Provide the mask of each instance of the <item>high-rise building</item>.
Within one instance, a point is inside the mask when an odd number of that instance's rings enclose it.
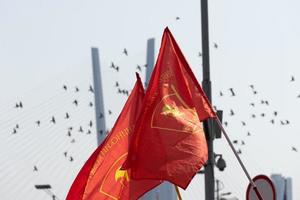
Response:
[[[272,182],[274,183],[276,194],[276,200],[292,200],[292,179],[290,178],[286,178],[284,177],[280,174],[272,174],[271,177]]]

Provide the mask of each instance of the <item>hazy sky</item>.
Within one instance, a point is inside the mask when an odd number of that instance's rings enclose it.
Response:
[[[143,65],[146,61],[146,41],[153,36],[156,40],[156,54],[158,53],[160,42],[164,27],[169,27],[200,82],[202,77],[201,58],[197,56],[201,48],[200,1],[140,1],[136,0],[118,1],[86,0],[86,1],[0,0],[0,123],[0,163],[0,187],[1,199],[44,199],[49,198],[45,192],[35,190],[34,184],[50,183],[53,187],[53,191],[63,200],[76,174],[90,154],[96,147],[96,137],[93,128],[90,135],[77,132],[81,125],[86,133],[90,119],[94,121],[94,110],[88,106],[90,101],[94,101],[93,95],[87,91],[92,82],[91,47],[99,47],[103,79],[105,108],[112,111],[112,116],[106,113],[108,127],[112,126],[127,97],[117,94],[115,81],[119,82],[122,88],[131,89],[135,80],[136,64]],[[300,166],[299,152],[292,151],[292,146],[300,150],[298,111],[300,107],[300,79],[299,58],[300,47],[299,2],[295,0],[255,0],[249,1],[227,0],[209,0],[211,73],[213,96],[213,104],[224,111],[224,121],[228,122],[227,130],[232,140],[240,140],[236,147],[242,151],[241,157],[249,171],[250,175],[278,173],[292,178],[294,199],[299,199],[300,176],[298,170]],[[216,167],[215,174],[224,184],[223,192],[232,192],[234,196],[244,199],[247,185],[247,181],[224,138],[215,141],[215,153],[222,153],[228,167],[221,174]],[[203,175],[197,175],[187,190],[183,192],[183,199],[204,199]],[[110,68],[111,61],[121,67],[119,73]],[[71,125],[75,129],[72,137],[67,137],[67,130]],[[15,103],[23,101],[24,109],[14,109]],[[233,88],[237,95],[231,98],[229,88]],[[50,122],[52,116],[56,117],[57,123],[53,126]],[[70,120],[63,119],[67,111],[71,114]],[[75,98],[80,102],[78,108],[72,103]],[[257,94],[253,94],[249,84],[253,84]],[[127,48],[129,56],[122,54],[123,48]],[[66,93],[62,88],[63,83],[69,87]],[[35,124],[38,119],[42,122],[40,128]],[[80,87],[80,92],[74,93],[75,86]],[[11,134],[18,123],[17,134]],[[269,105],[261,104],[261,100],[268,101]],[[287,125],[280,125],[286,120],[291,122]],[[236,114],[230,117],[230,108]],[[38,168],[38,172],[32,170],[35,164]],[[214,43],[219,44],[217,49],[213,47]],[[241,120],[246,122],[246,126],[242,126]],[[242,139],[246,145],[240,145]],[[295,81],[290,81],[293,74]],[[70,162],[70,155],[75,161]],[[220,90],[225,96],[220,96]],[[274,117],[274,111],[279,113]],[[270,123],[273,118],[275,123]],[[67,152],[67,157],[62,153]],[[254,103],[255,107],[249,104]]]

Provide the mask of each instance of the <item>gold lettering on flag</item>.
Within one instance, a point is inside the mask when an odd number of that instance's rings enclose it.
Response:
[[[128,135],[132,134],[133,126],[130,126],[119,131],[106,141],[106,143],[103,147],[98,156],[96,161],[91,170],[87,181],[86,188],[88,188],[90,184],[90,182],[97,172],[103,161],[108,153],[125,138],[128,138]],[[121,167],[121,166],[125,160],[127,153],[127,152],[121,156],[110,168],[110,171],[112,167],[115,166],[117,161],[121,161],[119,160],[122,159],[122,163],[117,167]],[[85,191],[83,195],[83,199],[87,199],[88,196]],[[103,183],[106,179],[104,179],[101,185],[102,188]],[[107,172],[106,177],[107,178],[108,174]],[[107,192],[108,196],[110,195]],[[117,200],[117,198],[114,199]]]

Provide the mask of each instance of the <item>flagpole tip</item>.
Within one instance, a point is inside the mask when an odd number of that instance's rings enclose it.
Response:
[[[139,73],[135,72],[136,76],[136,78],[140,80],[140,78]]]
[[[168,26],[166,26],[164,30],[164,32],[170,32],[170,31]]]

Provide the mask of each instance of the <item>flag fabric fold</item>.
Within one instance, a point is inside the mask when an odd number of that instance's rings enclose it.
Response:
[[[161,183],[161,180],[132,180],[130,170],[122,170],[121,167],[124,161],[126,160],[128,152],[128,147],[137,118],[139,115],[142,107],[142,103],[144,96],[144,90],[139,76],[137,74],[137,81],[131,94],[128,99],[111,132],[104,141],[94,152],[84,165],[77,176],[72,185],[67,196],[66,200],[115,200],[136,200],[145,193]]]
[[[148,86],[143,103],[143,109],[135,127],[130,145],[128,157],[123,165],[122,169],[130,169],[132,179],[140,179],[167,180],[185,189],[198,170],[203,166],[207,159],[207,145],[202,125],[202,121],[216,116],[205,94],[196,79],[174,38],[167,27],[164,32],[157,61]]]

